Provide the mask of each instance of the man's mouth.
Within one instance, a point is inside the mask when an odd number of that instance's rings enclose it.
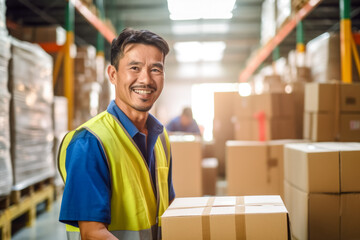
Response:
[[[133,89],[133,90],[135,93],[143,95],[144,94],[151,94],[152,92],[152,90],[148,89]]]
[[[148,86],[135,86],[131,88],[132,91],[140,95],[147,95],[152,93],[156,91],[156,88]]]

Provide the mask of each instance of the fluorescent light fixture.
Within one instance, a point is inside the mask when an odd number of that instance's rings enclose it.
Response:
[[[186,23],[182,23],[180,24],[176,24],[172,26],[172,31],[173,33],[178,35],[193,34],[205,33],[206,34],[224,34],[228,32],[229,30],[229,24],[227,23],[207,23],[197,24],[191,23],[193,24]]]
[[[174,44],[174,48],[176,53],[176,57],[177,61],[182,62],[188,62],[211,61],[219,61],[222,59],[224,50],[226,46],[225,42],[220,41],[218,42],[178,42]]]
[[[170,20],[180,20],[201,19],[228,19],[232,18],[232,10],[234,6],[236,0],[168,0],[168,7],[170,14]]]

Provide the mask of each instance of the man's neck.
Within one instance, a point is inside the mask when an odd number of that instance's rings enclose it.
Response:
[[[117,105],[131,121],[139,131],[147,135],[147,126],[146,124],[149,112],[144,112],[138,111],[128,106],[123,104],[120,102],[115,101]]]

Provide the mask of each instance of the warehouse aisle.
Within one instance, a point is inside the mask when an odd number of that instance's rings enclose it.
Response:
[[[13,235],[12,240],[66,240],[65,225],[59,222],[58,219],[61,202],[61,198],[60,200],[55,201],[51,210],[52,211],[41,213],[37,218],[35,223],[33,227],[29,228],[24,228],[20,230]]]

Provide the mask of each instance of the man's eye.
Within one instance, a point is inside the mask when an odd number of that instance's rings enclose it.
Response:
[[[162,72],[158,69],[152,69],[153,72]]]
[[[137,71],[139,70],[139,67],[134,66],[129,69],[131,69]]]

